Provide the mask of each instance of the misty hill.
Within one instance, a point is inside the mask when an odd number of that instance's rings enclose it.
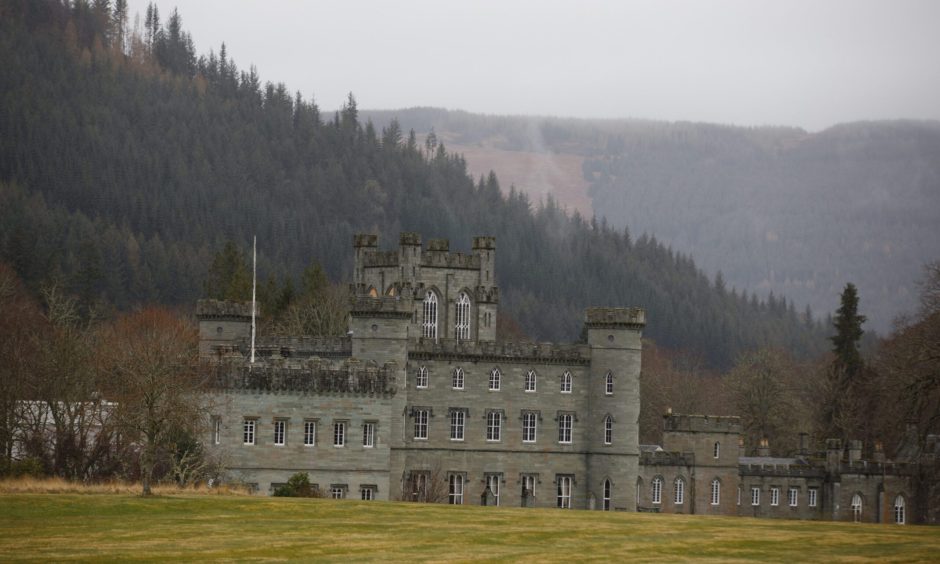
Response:
[[[771,127],[746,128],[695,123],[671,123],[634,120],[587,120],[476,115],[426,107],[398,111],[362,112],[380,126],[396,115],[403,126],[426,132],[433,130],[451,149],[466,155],[469,168],[477,174],[493,167],[507,186],[511,183],[537,197],[549,194],[569,208],[607,218],[611,225],[652,234],[677,251],[690,254],[712,276],[720,271],[729,285],[765,296],[772,292],[824,314],[838,307],[838,293],[849,280],[857,284],[870,327],[886,333],[895,315],[912,310],[921,265],[940,256],[940,123],[909,121],[851,123],[812,134],[797,128]],[[535,165],[550,172],[539,174]]]
[[[791,302],[759,300],[711,283],[689,258],[646,236],[634,238],[623,230],[565,214],[554,203],[536,207],[519,192],[502,193],[495,174],[477,181],[467,173],[466,161],[439,145],[422,143],[392,123],[378,130],[361,119],[352,96],[343,110],[325,118],[315,104],[277,84],[261,84],[256,71],[240,71],[224,52],[197,57],[177,15],[164,24],[148,20],[145,37],[129,36],[122,50],[123,22],[94,4],[0,0],[0,236],[0,260],[11,263],[33,290],[52,279],[64,282],[85,303],[127,308],[146,301],[189,306],[200,296],[211,257],[230,239],[246,248],[252,234],[258,234],[260,276],[295,280],[311,261],[320,261],[334,280],[348,280],[352,269],[351,235],[363,231],[378,233],[385,245],[394,245],[400,230],[418,231],[428,237],[450,237],[454,250],[467,249],[473,234],[497,236],[497,267],[503,308],[536,339],[571,340],[578,337],[584,308],[591,305],[642,306],[649,310],[647,335],[665,346],[698,351],[714,365],[727,367],[740,350],[771,343],[807,356],[827,347],[821,329],[800,319]]]

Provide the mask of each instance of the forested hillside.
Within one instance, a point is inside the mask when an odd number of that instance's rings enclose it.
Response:
[[[923,263],[940,258],[940,123],[907,121],[843,124],[818,133],[783,127],[748,128],[696,123],[672,123],[635,120],[589,120],[480,115],[429,108],[364,113],[380,125],[395,117],[421,135],[431,131],[467,155],[471,170],[495,165],[509,174],[507,178],[535,194],[551,194],[571,206],[591,210],[617,228],[627,226],[635,233],[651,233],[675,250],[689,254],[713,277],[719,270],[728,284],[766,297],[771,291],[823,315],[835,309],[839,290],[850,280],[858,286],[871,328],[887,333],[896,315],[912,311],[917,293],[913,285]],[[558,168],[556,176],[536,175],[524,166],[535,159]],[[576,170],[571,159],[577,157],[581,165]]]
[[[126,14],[105,10],[109,3],[0,0],[0,253],[32,290],[55,279],[62,282],[86,304],[110,305],[122,309],[148,302],[188,305],[200,296],[212,256],[230,239],[246,248],[253,233],[258,235],[261,277],[296,278],[311,261],[319,261],[335,281],[349,280],[353,232],[376,232],[390,246],[402,229],[451,239],[453,248],[468,250],[472,235],[489,234],[497,236],[498,282],[502,288],[503,308],[536,339],[577,339],[584,308],[591,305],[639,305],[648,309],[648,335],[662,345],[697,351],[715,366],[727,367],[741,349],[777,344],[804,356],[825,348],[824,329],[800,318],[792,303],[776,299],[762,302],[710,281],[690,259],[645,236],[634,239],[626,230],[563,213],[552,201],[535,207],[524,194],[501,191],[495,174],[478,180],[469,175],[463,158],[434,143],[420,143],[392,121],[379,129],[361,119],[353,96],[340,113],[323,117],[315,103],[279,84],[262,83],[256,70],[240,71],[224,50],[198,57],[177,13],[163,24],[158,14],[148,14],[143,36],[126,33]]]

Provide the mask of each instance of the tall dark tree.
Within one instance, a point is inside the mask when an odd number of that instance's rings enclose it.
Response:
[[[833,323],[837,333],[830,338],[833,345],[832,352],[836,355],[835,364],[844,374],[846,378],[852,379],[857,377],[863,366],[859,346],[860,340],[864,332],[861,327],[866,320],[865,316],[858,313],[859,298],[855,284],[848,283],[841,295],[841,303]]]

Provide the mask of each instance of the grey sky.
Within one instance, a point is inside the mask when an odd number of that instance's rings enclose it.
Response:
[[[208,0],[158,0],[162,20],[177,6],[200,54],[223,43],[241,69],[256,65],[264,81],[281,81],[329,111],[338,108],[351,90],[364,109],[434,106],[485,113],[703,121],[746,125],[779,124],[818,130],[835,123],[865,119],[940,118],[940,0],[857,1],[609,1],[391,1],[349,2]],[[135,13],[145,13],[147,0],[130,0],[131,24]]]

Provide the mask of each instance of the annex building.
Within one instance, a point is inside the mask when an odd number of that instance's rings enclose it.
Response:
[[[348,334],[341,337],[256,337],[256,362],[250,363],[251,304],[201,300],[197,305],[201,355],[216,367],[210,446],[226,463],[230,476],[268,494],[294,474],[303,471],[321,492],[335,498],[426,501],[465,504],[570,508],[880,522],[937,522],[937,510],[926,501],[937,497],[937,437],[923,451],[902,447],[899,461],[886,461],[880,448],[864,461],[860,442],[829,441],[825,453],[810,453],[805,444],[789,458],[770,457],[766,442],[746,454],[738,417],[665,414],[663,445],[639,445],[641,338],[646,312],[636,308],[588,308],[584,318],[586,343],[513,343],[496,339],[499,290],[495,280],[496,241],[491,237],[474,237],[470,253],[450,252],[448,240],[431,239],[425,247],[416,233],[401,233],[397,250],[380,250],[375,235],[356,235]]]

